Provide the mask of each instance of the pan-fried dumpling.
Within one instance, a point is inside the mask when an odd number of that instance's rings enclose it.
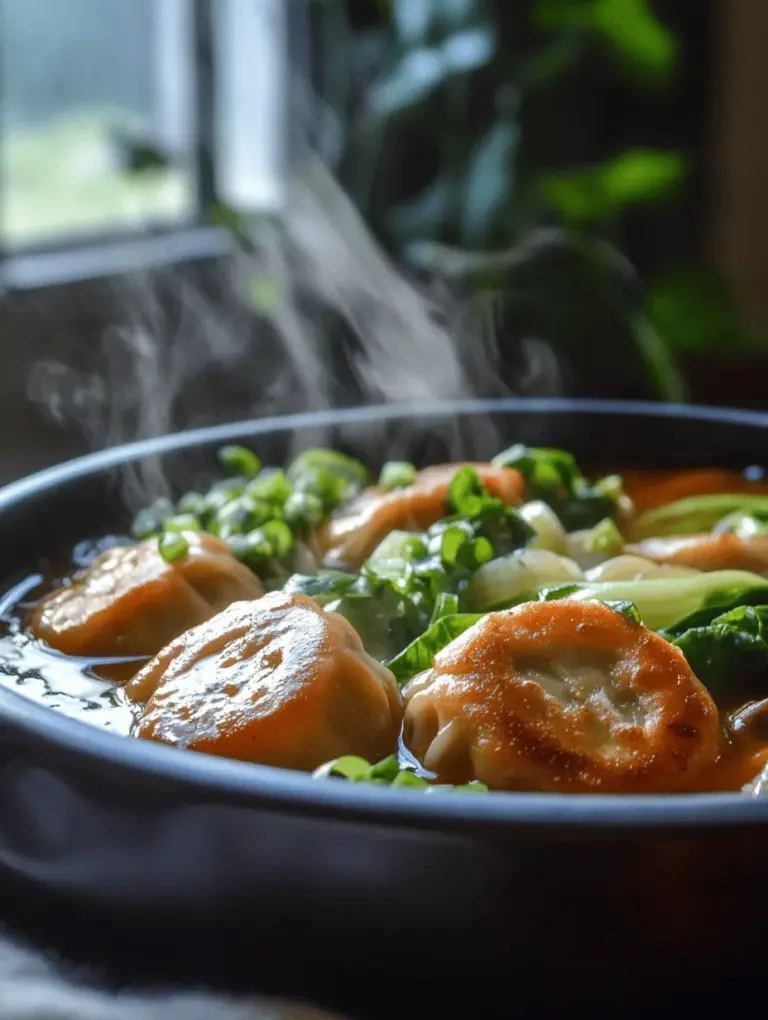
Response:
[[[634,545],[626,546],[626,551],[657,563],[693,568],[700,571],[739,570],[768,575],[768,538],[759,536],[742,537],[733,533],[705,533],[693,535],[649,538]]]
[[[254,602],[237,602],[218,616],[182,635],[137,674],[127,687],[128,697],[146,704],[134,730],[136,736],[215,755],[286,768],[310,771],[330,759],[351,753],[374,761],[395,751],[402,719],[401,693],[392,673],[365,652],[358,634],[344,617],[324,610],[307,595],[273,592]]]
[[[405,691],[405,743],[421,762],[444,782],[466,782],[476,778],[495,789],[586,792],[684,792],[719,757],[721,736],[717,708],[706,689],[693,674],[681,652],[658,635],[604,603],[562,600],[524,604],[509,610],[489,614],[436,655],[431,669],[413,679]]]
[[[259,579],[233,556],[226,545],[211,534],[184,533],[188,544],[188,554],[171,563],[162,558],[156,537],[135,545],[109,548],[68,584],[52,592],[33,609],[28,621],[34,633],[49,645],[68,655],[95,657],[153,655],[184,631],[206,620],[237,600],[258,598],[264,592]]]

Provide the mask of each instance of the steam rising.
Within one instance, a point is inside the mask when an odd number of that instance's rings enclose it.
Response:
[[[77,423],[94,449],[180,429],[289,411],[327,409],[349,403],[422,402],[465,397],[510,395],[499,376],[498,328],[490,305],[481,314],[436,280],[428,292],[398,272],[372,236],[353,205],[314,152],[305,152],[294,172],[284,213],[278,222],[255,224],[250,244],[214,269],[140,271],[120,281],[111,294],[115,326],[104,335],[96,368],[83,372],[62,362],[38,364],[29,381],[29,396],[60,424]],[[518,394],[545,395],[559,392],[558,365],[548,345],[530,338],[522,345],[527,367],[520,379]],[[132,509],[167,493],[167,481],[157,462],[130,469],[123,480],[123,496]]]

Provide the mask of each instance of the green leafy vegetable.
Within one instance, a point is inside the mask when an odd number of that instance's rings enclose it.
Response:
[[[768,605],[768,592],[764,582],[756,586],[745,586],[726,588],[714,591],[705,598],[700,608],[662,631],[663,635],[670,641],[688,630],[707,626],[720,616],[742,607]]]
[[[525,599],[535,599],[539,591],[564,583],[582,581],[584,575],[573,561],[544,549],[526,549],[493,560],[476,571],[468,582],[465,594],[465,601],[468,607],[475,611],[485,611],[507,607]]]
[[[459,598],[457,594],[453,593],[443,592],[438,597],[435,603],[431,623],[435,623],[443,617],[455,615],[459,613]]]
[[[566,550],[566,532],[554,511],[547,504],[540,500],[526,502],[519,510],[520,516],[528,523],[535,532],[535,536],[529,544],[533,548],[540,548],[560,554],[564,554]]]
[[[582,590],[582,586],[577,582],[572,584],[567,584],[544,589],[538,593],[538,601],[551,601],[566,598],[572,595],[577,594]]]
[[[631,602],[623,601],[624,602],[606,601],[605,604],[615,611],[619,613],[632,622],[641,625],[643,621],[635,605]]]
[[[387,663],[388,668],[392,671],[398,681],[402,685],[419,673],[430,668],[436,654],[476,623],[482,618],[482,614],[456,614],[441,617],[405,649]]]
[[[542,592],[539,599],[567,598],[578,600],[597,600],[605,602],[629,602],[634,604],[644,624],[652,630],[672,628],[693,614],[716,604],[716,600],[727,601],[746,589],[762,588],[766,593],[768,603],[768,581],[758,575],[740,571],[714,571],[688,577],[662,578],[655,577],[629,581],[579,583]]]
[[[619,511],[623,494],[614,477],[608,486],[605,480],[591,484],[584,478],[574,457],[562,450],[546,448],[528,448],[520,443],[494,457],[494,466],[516,468],[526,480],[526,499],[543,501],[551,508],[568,531],[591,528],[606,518],[614,518]]]
[[[738,512],[768,519],[768,496],[735,493],[731,494],[710,494],[688,497],[645,512],[638,517],[632,527],[632,537],[637,540],[649,537],[659,537],[691,534],[710,531],[728,515]]]
[[[624,538],[612,519],[606,518],[594,526],[586,537],[585,549],[590,553],[603,555],[609,557],[618,555],[624,547]]]
[[[282,590],[290,594],[304,594],[313,598],[321,604],[338,598],[355,585],[358,581],[357,575],[336,571],[320,571],[317,575],[309,575],[295,574],[289,577]]]
[[[714,618],[709,624],[685,630],[671,641],[681,650],[692,669],[714,696],[746,691],[764,694],[768,687],[768,605],[756,606],[742,606]]]

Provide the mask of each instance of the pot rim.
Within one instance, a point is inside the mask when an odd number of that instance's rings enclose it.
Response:
[[[334,818],[341,822],[362,822],[455,832],[491,829],[523,835],[528,830],[549,830],[565,837],[586,829],[600,831],[696,828],[716,829],[768,825],[768,798],[754,798],[738,792],[673,795],[617,795],[495,792],[477,796],[368,786],[334,780],[316,781],[307,774],[224,759],[123,737],[61,714],[5,687],[0,687],[0,723],[20,729],[28,740],[44,743],[61,758],[75,758],[82,768],[107,765],[142,775],[158,789],[163,785],[185,796],[215,796],[230,803]],[[278,432],[416,417],[421,418],[491,413],[629,415],[744,425],[768,430],[768,413],[725,408],[642,402],[546,398],[439,401],[428,405],[372,405],[331,411],[309,412],[197,428],[101,450],[43,470],[0,488],[0,519],[9,508],[85,476],[97,474],[146,457]]]

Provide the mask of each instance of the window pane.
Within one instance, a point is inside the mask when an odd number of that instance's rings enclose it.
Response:
[[[192,33],[191,0],[2,0],[0,124],[1,235],[3,243],[11,247],[176,223],[193,215],[194,198],[193,161]]]

